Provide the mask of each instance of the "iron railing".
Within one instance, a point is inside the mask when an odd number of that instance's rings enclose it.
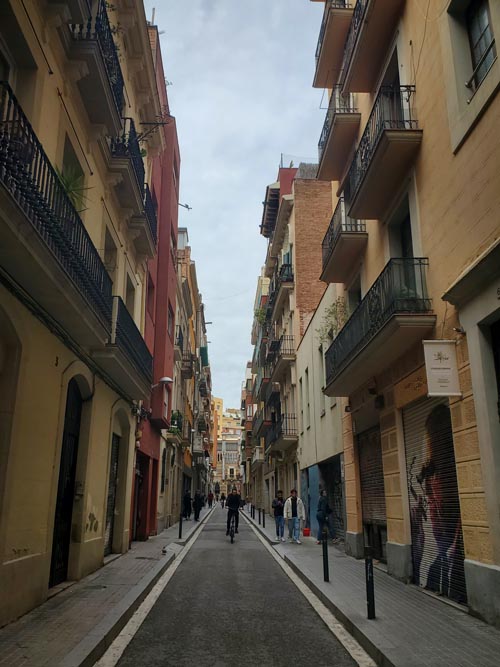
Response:
[[[121,297],[113,295],[112,343],[118,346],[125,355],[131,360],[138,371],[151,383],[152,377],[153,359],[141,333],[134,321]]]
[[[427,258],[392,258],[388,263],[330,346],[325,354],[327,385],[350,363],[354,356],[374,337],[393,315],[400,313],[425,313],[431,311],[431,301],[428,297],[426,283]]]
[[[349,217],[346,213],[344,198],[342,196],[338,201],[334,212],[322,243],[322,250],[323,270],[324,270],[336,245],[339,238],[342,233],[366,233],[366,223]]]
[[[157,220],[156,211],[148,184],[146,184],[144,191],[144,209],[146,218],[150,231],[152,238],[156,246],[157,240]]]
[[[369,0],[357,0],[354,9],[349,30],[344,48],[344,52],[341,71],[340,83],[343,85],[350,63],[360,30],[360,28],[364,20],[365,13]]]
[[[291,413],[287,414],[281,414],[277,420],[272,425],[266,434],[265,441],[266,449],[281,438],[288,437],[296,437],[298,433],[297,428],[297,422],[296,415]]]
[[[410,85],[402,86],[385,86],[381,87],[374,104],[348,174],[349,186],[352,201],[355,197],[371,162],[375,150],[382,135],[385,130],[413,130],[418,129],[418,122],[414,117],[414,111],[412,107],[412,97],[415,92],[415,86]]]
[[[290,282],[294,282],[294,274],[292,265],[288,263],[284,263],[274,274],[270,282],[268,300],[267,304],[266,317],[270,317],[272,313],[277,296],[282,283]]]
[[[122,134],[117,137],[111,137],[110,142],[111,152],[114,157],[126,157],[131,160],[137,184],[141,193],[144,192],[145,170],[137,133],[134,121],[131,117],[125,117],[124,121]]]
[[[279,345],[276,356],[277,358],[281,356],[295,354],[294,335],[282,335],[279,340]]]
[[[258,398],[260,394],[261,389],[264,382],[268,382],[271,374],[269,366],[260,366],[257,372],[255,386],[255,392],[254,396]]]
[[[106,8],[107,4],[105,0],[99,0],[96,5],[95,11],[84,24],[70,24],[70,30],[73,39],[80,41],[95,41],[98,43],[110,84],[118,114],[121,115],[124,102],[124,82],[117,51],[113,36],[113,31],[110,24]]]
[[[321,26],[317,44],[316,53],[315,52],[316,64],[318,61],[320,56],[321,50],[323,44],[326,27],[328,20],[329,14],[331,9],[347,9],[352,7],[352,4],[346,0],[326,0],[325,7]]]
[[[351,93],[347,93],[346,95],[342,95],[341,86],[337,85],[333,88],[319,141],[318,146],[319,161],[321,161],[325,147],[329,137],[330,132],[335,116],[339,114],[345,114],[356,113],[357,109],[354,104],[354,95]]]
[[[112,282],[100,257],[81,219],[69,198],[59,178],[8,83],[0,81],[0,181],[16,202],[28,220],[80,292],[91,306],[95,314],[110,328],[111,312],[110,301]]]

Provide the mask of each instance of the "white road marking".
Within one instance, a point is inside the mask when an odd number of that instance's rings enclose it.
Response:
[[[335,617],[332,613],[306,585],[295,573],[291,568],[284,560],[261,535],[251,522],[247,520],[247,522],[264,546],[307,600],[328,628],[357,663],[359,667],[377,667],[376,663],[372,659],[355,639]]]
[[[116,638],[103,655],[94,665],[94,667],[114,667],[118,662],[128,645],[132,640],[161,594],[196,541],[204,528],[206,522],[204,522],[200,529],[180,554],[167,569],[154,586]]]

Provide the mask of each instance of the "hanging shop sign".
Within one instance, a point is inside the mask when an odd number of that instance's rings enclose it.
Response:
[[[453,340],[424,340],[423,342],[428,390],[428,397],[441,396],[461,396],[458,373],[456,351],[456,342]]]

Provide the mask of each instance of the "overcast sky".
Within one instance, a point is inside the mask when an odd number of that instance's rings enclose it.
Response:
[[[281,155],[315,158],[325,112],[320,107],[323,92],[312,88],[316,47],[324,4],[307,0],[144,0],[147,18],[151,21],[152,7],[156,8],[155,21],[161,34],[161,44],[171,113],[176,117],[181,155],[180,202],[192,207],[191,212],[180,207],[179,226],[187,227],[207,320],[214,323],[207,326],[214,395],[223,398],[225,407],[239,407],[246,363],[252,353],[250,337],[257,278],[266,256],[266,242],[259,232],[266,185],[275,181]]]

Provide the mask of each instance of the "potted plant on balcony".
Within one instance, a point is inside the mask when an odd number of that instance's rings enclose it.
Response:
[[[348,318],[346,302],[344,297],[337,297],[333,303],[327,307],[322,318],[320,326],[316,331],[318,335],[319,340],[322,345],[332,341],[344,325]]]
[[[60,171],[56,166],[56,172],[60,182],[66,194],[77,212],[77,213],[81,213],[87,209],[86,204],[88,201],[88,197],[87,193],[91,188],[84,186],[84,175],[74,167],[69,166]]]

